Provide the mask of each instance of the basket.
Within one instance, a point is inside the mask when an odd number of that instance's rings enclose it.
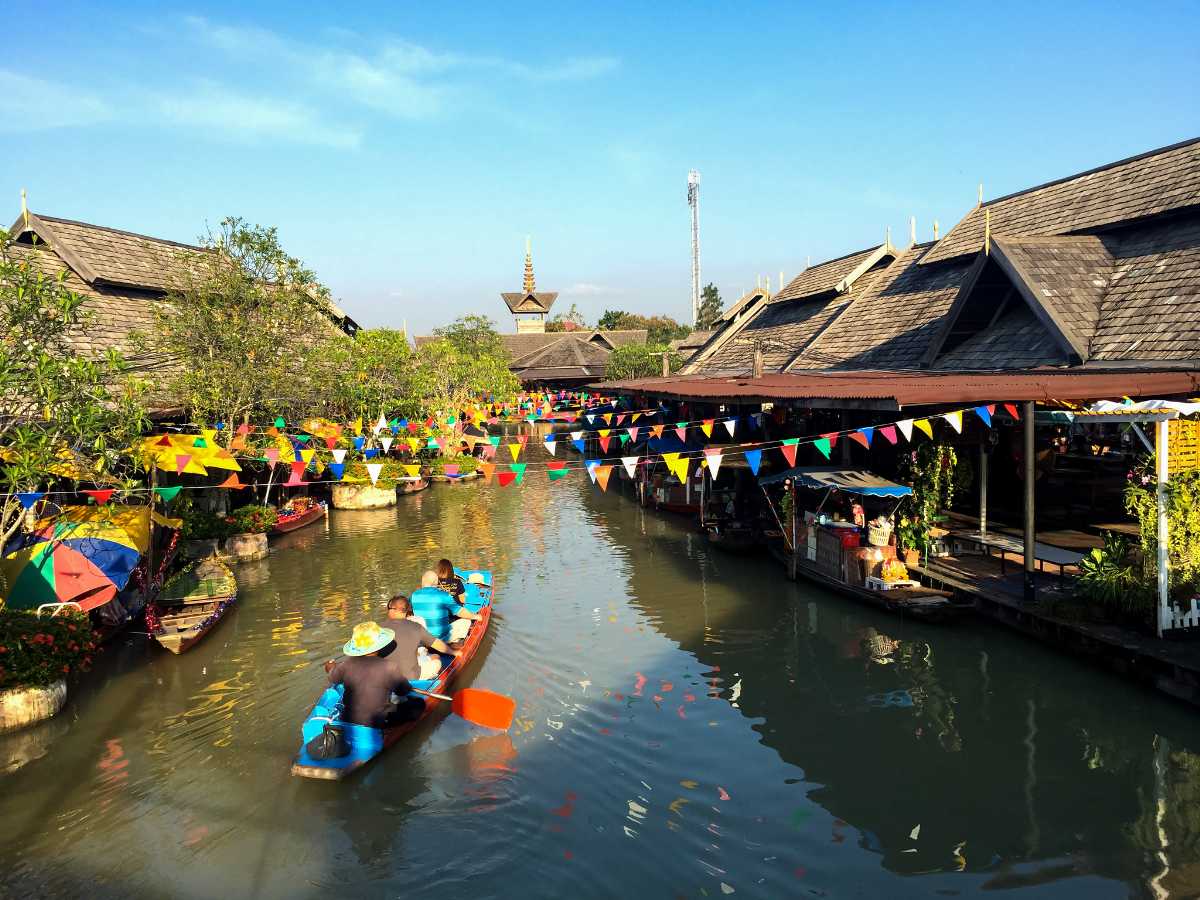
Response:
[[[891,535],[893,528],[892,524],[889,520],[881,519],[877,519],[868,523],[867,528],[867,532],[868,542],[870,546],[881,547],[889,545]]]

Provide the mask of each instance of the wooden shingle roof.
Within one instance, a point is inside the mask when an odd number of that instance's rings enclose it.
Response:
[[[885,243],[811,266],[792,279],[785,287],[770,298],[770,302],[774,303],[814,296],[830,292],[847,292],[857,278],[877,264],[895,257],[896,249]]]
[[[533,292],[527,293],[515,292],[501,293],[502,298],[511,312],[516,313],[548,313],[558,296],[557,292]]]
[[[985,215],[990,215],[991,236],[1049,236],[1091,230],[1200,204],[1200,137],[986,202],[970,211],[924,259],[925,265],[976,253],[984,244]]]

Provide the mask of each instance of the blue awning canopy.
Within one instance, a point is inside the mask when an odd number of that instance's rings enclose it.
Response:
[[[910,487],[891,482],[867,471],[848,469],[836,469],[824,467],[797,467],[760,478],[760,484],[767,485],[781,482],[787,479],[795,479],[803,486],[815,489],[830,489],[867,496],[899,498],[910,495],[913,491]]]

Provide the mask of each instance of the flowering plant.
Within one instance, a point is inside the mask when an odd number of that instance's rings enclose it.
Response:
[[[83,615],[66,615],[44,618],[29,612],[5,609],[0,611],[0,689],[19,687],[48,685],[72,673],[87,669],[97,643],[88,618]]]
[[[233,533],[238,534],[250,533],[254,534],[265,533],[275,526],[279,517],[276,508],[256,504],[249,504],[233,510],[225,519]]]

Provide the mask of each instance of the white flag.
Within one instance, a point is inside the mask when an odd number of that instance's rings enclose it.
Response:
[[[386,455],[388,453],[393,442],[393,437],[385,437],[381,439],[383,451]]]
[[[913,419],[900,420],[896,423],[903,435],[906,441],[911,442],[911,438],[914,421]]]
[[[547,451],[551,456],[555,456],[556,442],[553,438],[547,438],[545,442],[545,447]]]
[[[573,440],[581,440],[584,434],[584,431],[580,430],[570,432],[571,438]]]
[[[711,477],[714,482],[717,478],[723,457],[720,452],[706,451],[705,455],[707,460],[708,468]]]
[[[344,460],[347,450],[343,448],[336,448],[331,451],[335,463],[342,464]]]
[[[367,463],[366,467],[373,487],[376,483],[384,464],[379,463]]]
[[[628,456],[620,458],[629,477],[634,479],[639,458],[638,456]]]
[[[737,422],[737,418],[731,418],[723,421],[723,423],[727,430],[730,437],[733,439]]]
[[[588,473],[592,483],[595,484],[596,480],[596,469],[600,463],[597,459],[593,461],[587,461],[586,466]]]
[[[377,423],[373,427],[373,432],[377,434],[387,427],[387,423],[385,418],[382,413]]]
[[[589,424],[594,424],[596,416],[592,415],[586,415],[585,417],[587,420]]]

